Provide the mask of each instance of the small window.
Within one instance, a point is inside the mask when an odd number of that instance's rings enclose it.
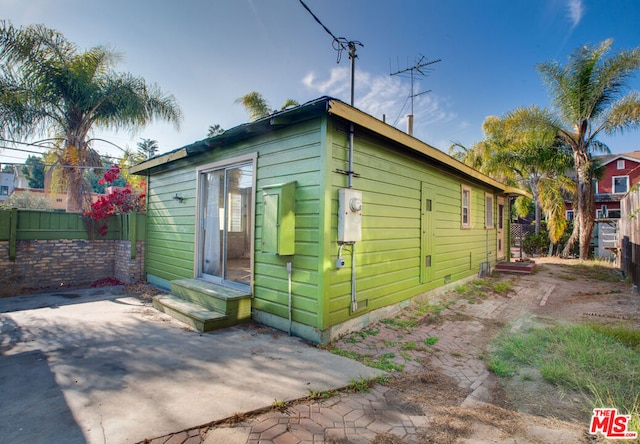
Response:
[[[621,216],[621,212],[618,208],[617,210],[608,210],[607,213],[608,218],[612,218],[619,219]]]
[[[616,193],[623,194],[628,192],[628,176],[614,176],[612,180],[613,180],[613,192]]]
[[[9,193],[9,187],[7,186],[0,186],[0,195],[8,195]]]
[[[619,160],[617,160],[617,170],[621,170],[625,169],[625,160],[623,159]]]
[[[492,229],[494,225],[494,204],[493,206],[494,199],[493,195],[489,194],[485,194],[485,227],[488,229]]]
[[[471,189],[468,187],[463,185],[461,189],[462,196],[461,197],[462,202],[461,209],[461,222],[462,228],[471,228]]]
[[[566,220],[569,221],[573,221],[574,219],[574,210],[567,210],[566,213]]]

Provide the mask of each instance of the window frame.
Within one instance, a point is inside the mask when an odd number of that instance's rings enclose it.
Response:
[[[471,229],[472,227],[471,219],[472,211],[472,188],[466,185],[461,185],[461,229]],[[467,203],[465,207],[465,193],[467,193]],[[465,208],[466,210],[466,223],[465,220]]]
[[[485,229],[491,229],[495,228],[495,215],[494,217],[495,209],[495,198],[493,194],[489,193],[485,193]],[[489,199],[491,202],[490,209],[488,203]]]
[[[565,217],[567,221],[573,221],[575,217],[575,212],[572,208],[572,210],[566,210],[565,215]]]
[[[621,176],[612,176],[612,194],[626,194],[629,190],[630,186],[629,185],[629,176],[627,175],[623,175]],[[616,189],[615,182],[616,184],[616,179],[626,179],[626,190],[623,192],[617,192]]]
[[[618,159],[616,165],[616,169],[619,170],[624,170],[625,168],[625,160],[623,159]]]

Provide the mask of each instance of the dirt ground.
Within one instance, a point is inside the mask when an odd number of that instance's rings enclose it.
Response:
[[[616,269],[607,270],[581,265],[577,262],[552,258],[536,259],[537,269],[533,275],[501,275],[500,279],[511,281],[513,291],[503,294],[488,294],[479,299],[464,299],[454,292],[445,295],[446,300],[456,300],[438,315],[428,315],[418,319],[418,325],[410,328],[399,321],[412,318],[403,314],[393,323],[377,323],[368,333],[345,336],[333,346],[363,354],[366,350],[397,355],[394,362],[404,364],[404,373],[391,380],[392,389],[387,395],[387,401],[397,406],[399,410],[413,414],[426,414],[431,420],[422,437],[424,442],[441,443],[507,443],[600,442],[605,440],[587,434],[591,405],[584,395],[561,390],[545,382],[534,369],[525,369],[511,378],[499,378],[486,370],[486,356],[491,340],[505,328],[517,329],[568,322],[630,323],[640,329],[640,295],[632,293],[631,286]],[[382,444],[398,444],[406,442],[391,435],[379,435],[375,442]],[[412,346],[423,343],[428,336],[438,336],[441,341],[430,347]],[[482,384],[473,384],[474,378]],[[471,375],[468,381],[463,375]]]
[[[575,261],[552,258],[538,258],[536,272],[530,275],[501,274],[497,279],[510,282],[511,291],[467,295],[451,291],[441,297],[437,305],[447,307],[439,313],[423,312],[407,309],[398,315],[376,323],[363,330],[346,335],[327,347],[375,359],[394,374],[385,384],[388,388],[383,399],[394,411],[428,418],[428,426],[419,428],[417,443],[591,443],[608,442],[604,438],[587,434],[592,404],[583,394],[560,389],[546,382],[534,368],[526,368],[510,378],[499,378],[487,370],[486,358],[493,339],[502,331],[512,331],[567,322],[628,323],[640,330],[640,295],[632,292],[631,284],[614,267],[592,267]],[[382,432],[372,442],[376,444],[407,444],[417,442]],[[150,300],[149,285],[127,287],[129,293],[144,300]],[[349,440],[338,440],[333,444],[350,444]]]

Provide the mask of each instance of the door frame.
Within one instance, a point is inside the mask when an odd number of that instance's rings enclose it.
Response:
[[[196,196],[195,219],[194,254],[194,268],[193,277],[197,279],[202,279],[202,249],[201,243],[203,242],[202,233],[202,223],[205,209],[204,207],[202,187],[203,187],[202,174],[210,171],[228,168],[243,164],[251,163],[253,171],[252,180],[252,207],[249,230],[250,242],[250,269],[251,277],[249,283],[250,292],[253,293],[254,281],[255,237],[256,191],[257,161],[258,153],[252,153],[245,155],[239,156],[201,165],[196,167],[196,179],[195,188]],[[220,284],[225,286],[246,288],[245,285],[238,283],[221,279]]]
[[[495,221],[496,231],[496,260],[505,259],[505,237],[504,233],[505,229],[505,220],[509,220],[504,216],[505,208],[505,198],[500,196],[497,199],[497,220]],[[502,206],[502,211],[499,210]]]

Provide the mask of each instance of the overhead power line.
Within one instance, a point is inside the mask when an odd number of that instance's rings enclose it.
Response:
[[[354,88],[355,70],[356,48],[357,46],[364,47],[364,46],[360,41],[354,40],[349,40],[344,37],[336,37],[320,20],[302,0],[299,0],[300,4],[305,8],[314,19],[333,39],[332,44],[333,48],[338,52],[337,59],[337,63],[340,63],[341,57],[343,51],[348,51],[351,62],[351,88],[350,105],[354,107]]]
[[[20,166],[24,166],[32,168],[39,167],[67,168],[79,169],[96,170],[108,170],[110,167],[90,166],[77,166],[54,164],[47,164],[35,165],[23,163],[5,162],[0,161],[0,164],[5,165]],[[129,170],[129,167],[120,167],[120,171]],[[13,157],[11,156],[4,156],[7,157]]]
[[[5,149],[23,152],[37,154],[38,154],[42,155],[46,153],[31,150],[27,150],[23,149],[10,147],[4,146],[0,146],[0,149]]]

